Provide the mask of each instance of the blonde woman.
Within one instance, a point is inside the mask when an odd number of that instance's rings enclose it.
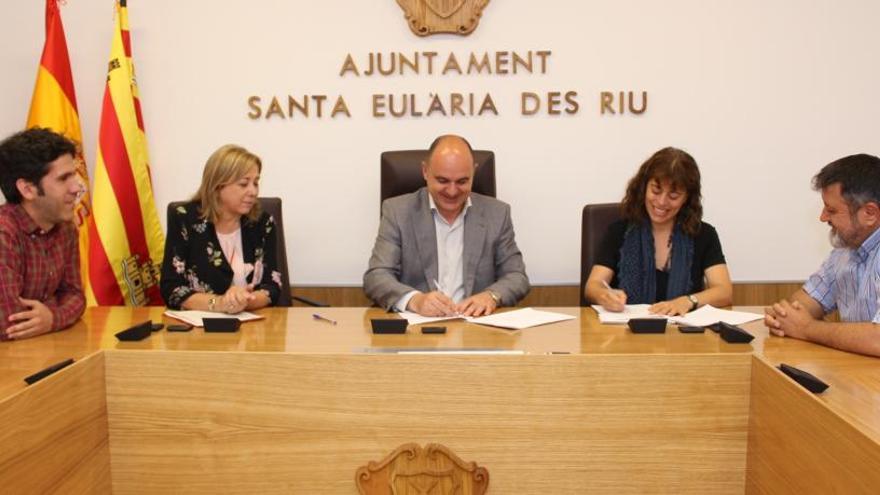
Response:
[[[282,289],[276,258],[276,233],[273,216],[261,211],[257,200],[262,166],[260,158],[241,147],[229,144],[217,149],[206,162],[200,187],[190,202],[176,208],[169,221],[161,279],[161,291],[168,308],[225,312],[231,314],[275,304]]]

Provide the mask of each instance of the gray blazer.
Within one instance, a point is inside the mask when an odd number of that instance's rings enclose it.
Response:
[[[431,282],[438,277],[437,243],[433,217],[429,205],[427,189],[423,187],[415,192],[388,199],[383,202],[379,229],[368,268],[364,275],[364,291],[371,300],[389,310],[403,295],[413,290],[431,292]],[[500,296],[502,305],[513,306],[528,293],[530,287],[521,253],[516,244],[509,205],[496,199],[471,192],[472,205],[465,216],[463,253],[465,297],[490,289]]]

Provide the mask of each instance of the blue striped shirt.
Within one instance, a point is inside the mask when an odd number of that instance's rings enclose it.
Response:
[[[867,238],[858,249],[844,248],[834,249],[817,272],[810,276],[802,288],[808,295],[818,302],[826,313],[838,310],[842,321],[867,322],[880,323],[880,313],[878,313],[878,294],[880,294],[880,228]]]

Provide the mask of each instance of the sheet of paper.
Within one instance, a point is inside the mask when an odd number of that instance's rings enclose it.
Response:
[[[422,316],[413,312],[399,312],[398,314],[401,318],[406,319],[409,325],[416,325],[454,319],[460,319],[464,317],[454,315],[456,316],[450,316],[432,317]]]
[[[710,305],[706,305],[683,316],[674,318],[677,323],[692,326],[705,326],[716,323],[720,321],[733,325],[738,325],[763,318],[763,314],[758,314],[745,312],[726,310],[716,308]]]
[[[683,316],[668,317],[669,323],[693,326],[705,326],[722,321],[733,325],[737,325],[756,320],[761,319],[763,315],[752,313],[719,309],[710,305],[706,305]],[[598,313],[601,324],[625,324],[632,318],[663,318],[663,316],[649,313],[648,309],[651,305],[643,304],[636,305],[626,305],[624,311],[617,313],[608,311],[597,305],[592,306]]]
[[[475,318],[468,318],[469,322],[473,323],[511,329],[522,329],[567,320],[575,319],[575,316],[559,313],[536,310],[532,308],[523,308],[518,310],[496,313],[491,315]]]
[[[599,305],[592,305],[592,308],[596,310],[599,317],[600,323],[607,324],[626,324],[631,318],[661,318],[664,316],[652,314],[649,311],[650,304],[627,304],[622,312],[613,312],[606,310]]]
[[[203,323],[202,318],[236,318],[243,322],[260,319],[264,317],[253,313],[245,312],[230,315],[225,313],[217,312],[186,310],[177,311],[173,310],[165,310],[165,315],[185,322],[196,327],[203,327]]]

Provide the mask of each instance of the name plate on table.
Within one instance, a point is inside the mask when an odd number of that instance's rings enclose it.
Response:
[[[236,332],[240,327],[241,321],[237,318],[201,318],[204,326],[205,332]]]
[[[151,335],[153,322],[148,320],[140,324],[131,327],[115,334],[116,337],[121,341],[139,341],[144,339]]]
[[[375,334],[402,334],[406,333],[408,322],[406,319],[371,319],[372,331]]]

